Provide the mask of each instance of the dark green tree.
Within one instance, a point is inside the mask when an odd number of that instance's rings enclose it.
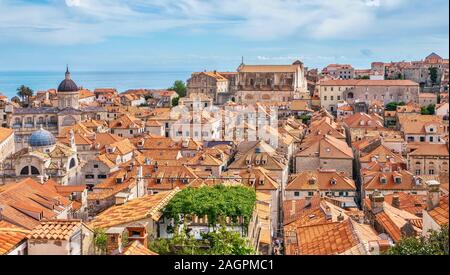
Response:
[[[421,114],[424,115],[434,115],[435,113],[435,106],[434,104],[430,104],[430,105],[422,107],[421,108]]]
[[[27,98],[26,102],[27,106],[29,104],[29,100],[31,96],[32,97],[34,92],[33,91],[32,89],[24,85],[22,85],[18,88],[17,89],[17,94],[21,99],[23,103]]]
[[[203,238],[209,242],[210,248],[208,252],[209,255],[249,255],[256,254],[253,248],[249,247],[246,239],[242,238],[238,232],[230,231],[224,226],[221,226],[218,230],[210,233],[204,234]]]
[[[437,68],[435,67],[431,67],[427,70],[429,70],[430,79],[432,83],[432,85],[433,85],[437,84],[438,72]]]
[[[428,237],[419,236],[421,237],[411,237],[405,238],[400,241],[388,250],[385,254],[390,255],[449,255],[449,231],[448,225],[442,227],[440,231],[431,230]]]
[[[395,111],[397,110],[397,106],[403,106],[406,104],[403,102],[391,102],[387,104],[386,103],[385,110],[390,111]]]
[[[178,97],[185,97],[187,92],[187,90],[186,86],[184,82],[180,80],[176,80],[173,85],[173,86],[168,89],[174,91],[180,96]]]
[[[179,97],[176,97],[172,99],[172,106],[178,106],[179,102]]]
[[[107,236],[105,230],[100,228],[98,228],[94,230],[94,246],[97,254],[104,254],[106,253],[107,243]]]

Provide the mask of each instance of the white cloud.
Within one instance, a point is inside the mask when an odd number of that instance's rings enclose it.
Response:
[[[132,0],[125,1],[115,0],[65,0],[63,4],[55,0],[41,4],[10,0],[0,0],[0,35],[7,40],[17,39],[35,42],[56,44],[93,43],[117,36],[140,36],[148,33],[178,28],[198,33],[211,30],[249,40],[270,40],[293,36],[299,39],[311,38],[320,39],[349,39],[389,32],[393,32],[392,27],[394,23],[398,31],[404,24],[403,20],[411,20],[411,16],[394,19],[384,18],[383,11],[401,9],[410,5],[410,1],[400,0],[283,0],[237,0],[233,1],[215,0]]]

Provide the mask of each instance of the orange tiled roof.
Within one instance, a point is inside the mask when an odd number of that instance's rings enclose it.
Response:
[[[26,237],[29,232],[30,231],[23,228],[10,223],[6,221],[0,220],[0,255],[6,254],[12,250],[19,245],[19,244],[27,239]]]
[[[346,142],[327,135],[323,135],[325,136],[320,136],[310,141],[304,143],[300,145],[300,152],[297,153],[296,156],[304,157],[308,157],[315,156],[322,158],[345,159],[353,159],[353,153],[352,149],[348,146]],[[316,154],[319,153],[319,155]]]
[[[392,152],[390,149],[383,145],[380,145],[374,149],[370,152],[360,157],[360,162],[363,163],[368,163],[374,161],[371,159],[376,158],[376,162],[383,163],[390,162],[401,163],[405,163],[405,159],[400,155]]]
[[[358,80],[355,79],[351,80],[321,80],[320,83],[321,86],[418,86],[419,84],[410,80]]]
[[[72,202],[63,196],[57,193],[53,186],[39,183],[28,177],[20,182],[7,184],[5,188],[0,190],[0,203],[3,207],[2,215],[8,220],[27,229],[31,229],[38,225],[42,219],[54,219],[60,213],[57,211],[62,211],[65,209],[70,209]]]
[[[415,195],[404,192],[399,192],[395,194],[389,194],[384,197],[386,203],[388,203],[392,206],[393,197],[398,195],[400,206],[397,208],[408,212],[415,215],[421,215],[423,209],[426,209],[426,196],[422,195]]]
[[[0,143],[2,143],[6,138],[10,137],[13,133],[14,132],[13,129],[0,127]]]
[[[157,221],[161,216],[161,211],[180,189],[177,188],[173,190],[152,195],[148,195],[130,201],[122,205],[114,206],[96,216],[93,221],[88,224],[93,228],[107,228],[140,220],[150,218]]]
[[[150,250],[139,242],[140,241],[134,241],[128,246],[127,246],[121,254],[122,255],[158,255],[158,254]]]
[[[38,226],[33,229],[27,237],[31,240],[39,240],[43,239],[48,240],[64,240],[68,241],[73,234],[82,226],[82,220],[50,220],[41,222]]]
[[[376,214],[376,220],[384,229],[395,242],[398,242],[402,237],[401,231],[399,227],[392,220],[387,213],[383,212]]]
[[[346,190],[355,191],[356,187],[353,180],[335,171],[329,170],[319,170],[315,171],[305,171],[293,176],[295,178],[287,184],[286,190]]]
[[[443,156],[448,158],[449,154],[449,149],[447,145],[445,144],[439,144],[423,143],[420,143],[409,146],[413,150],[407,155],[410,156]]]
[[[375,114],[357,113],[348,117],[343,120],[346,125],[350,128],[384,128],[382,118]]]
[[[440,201],[438,206],[427,212],[432,217],[435,222],[442,226],[449,223],[449,199],[448,195],[447,195],[440,198]]]
[[[115,120],[111,122],[110,123],[109,127],[112,128],[128,129],[133,128],[139,128],[143,126],[144,125],[142,121],[142,120],[139,119],[135,117],[131,116],[127,114],[124,114],[124,115]]]
[[[366,190],[405,190],[403,191],[412,190],[423,190],[426,188],[421,184],[416,184],[413,174],[405,170],[400,171],[388,172],[373,172],[367,175],[368,180],[364,184]],[[395,177],[401,177],[401,183],[395,183]],[[382,177],[386,179],[386,183],[382,183],[381,181]]]
[[[301,227],[297,229],[297,233],[299,246],[299,251],[301,255],[330,255],[342,253],[358,244],[359,242],[356,236],[353,232],[350,220],[348,219],[343,222],[328,223],[309,226]]]

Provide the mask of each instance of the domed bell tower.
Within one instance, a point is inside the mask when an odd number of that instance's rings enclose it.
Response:
[[[65,79],[61,82],[58,88],[58,106],[61,110],[66,108],[70,108],[79,109],[79,89],[75,83],[71,78],[71,75],[67,66],[65,75]]]

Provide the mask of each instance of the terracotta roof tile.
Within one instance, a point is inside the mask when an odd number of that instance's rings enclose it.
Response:
[[[124,250],[121,254],[122,255],[158,255],[158,254],[150,250],[143,245],[138,241],[134,241],[127,247]]]
[[[64,240],[68,241],[73,234],[82,226],[82,220],[50,220],[48,221],[44,221],[40,223],[37,227],[33,228],[28,236],[29,240],[37,240],[41,239],[50,240]]]
[[[16,247],[21,243],[27,239],[26,236],[30,231],[23,228],[2,220],[0,223],[0,256],[8,253]]]
[[[97,216],[95,218],[89,225],[93,228],[107,228],[123,224],[141,220],[147,218],[151,218],[157,221],[161,216],[161,211],[180,189],[176,188],[174,190],[160,193],[153,195],[148,195],[130,201],[122,205],[111,207]]]

